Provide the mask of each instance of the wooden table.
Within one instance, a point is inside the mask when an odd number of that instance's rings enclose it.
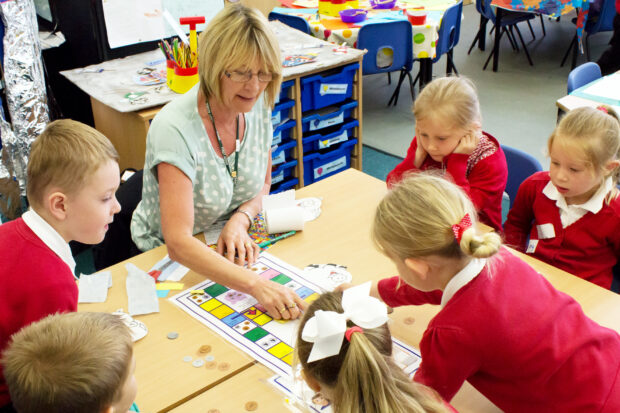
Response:
[[[256,411],[272,412],[283,407],[283,396],[261,380],[271,377],[272,372],[260,365],[255,365],[252,360],[163,298],[160,302],[160,313],[136,317],[150,328],[149,334],[135,345],[137,364],[136,375],[139,387],[137,402],[142,412],[166,411],[178,405],[174,412],[191,412],[218,409],[221,413],[244,411],[245,402],[256,401],[260,407]],[[322,214],[317,220],[307,223],[304,231],[274,245],[268,252],[301,269],[310,263],[335,263],[347,266],[356,283],[378,279],[396,274],[395,266],[375,249],[370,238],[370,227],[376,206],[386,191],[385,183],[355,170],[351,169],[297,191],[297,197],[318,196],[323,198]],[[620,296],[526,256],[527,261],[543,274],[557,288],[575,297],[590,317],[603,325],[620,331]],[[391,329],[394,336],[417,348],[429,321],[439,310],[438,306],[425,305],[417,307],[397,308],[392,315]],[[80,311],[112,311],[127,305],[124,281],[126,272],[122,264],[111,267],[114,283],[105,304],[84,304],[79,306]],[[451,402],[461,413],[474,412],[500,412],[485,397],[466,383]],[[197,349],[204,344],[211,344],[216,360],[230,362],[230,370],[224,371],[195,368],[181,360],[186,355],[196,356]],[[129,260],[141,268],[148,269],[166,253],[164,246]],[[183,280],[187,288],[203,278],[191,271]],[[167,339],[166,334],[173,330],[179,332],[179,339],[172,341]],[[405,317],[415,317],[413,325],[404,324]]]

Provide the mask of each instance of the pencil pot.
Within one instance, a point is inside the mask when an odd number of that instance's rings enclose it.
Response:
[[[174,78],[170,87],[174,92],[182,94],[186,92],[190,89],[197,83],[199,79],[198,75],[197,66],[189,68],[182,68],[175,64],[174,71]]]
[[[166,82],[168,86],[168,87],[172,89],[172,84],[174,77],[174,72],[175,62],[172,60],[166,60]]]

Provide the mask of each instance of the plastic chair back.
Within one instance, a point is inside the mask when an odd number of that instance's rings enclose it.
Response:
[[[438,32],[438,38],[436,48],[436,56],[432,63],[434,63],[438,61],[442,55],[453,49],[458,43],[460,36],[460,31],[462,16],[463,1],[461,0],[460,1],[446,10],[442,17],[441,23]]]
[[[495,24],[495,14],[491,6],[491,1],[493,0],[476,0],[476,9],[482,16],[486,18],[493,24]]]
[[[367,49],[368,51],[363,59],[363,75],[397,71],[404,67],[409,71],[413,65],[413,51],[412,28],[410,22],[403,20],[376,23],[370,23],[366,24],[360,28],[356,47],[361,50]],[[386,67],[379,67],[377,64],[377,53],[382,49],[391,49],[393,58],[391,65]]]
[[[291,27],[310,35],[311,33],[311,29],[308,21],[303,18],[298,16],[285,14],[271,11],[268,16],[268,21],[277,20]]]
[[[613,31],[613,20],[616,14],[615,0],[604,0],[603,5],[601,9],[597,20],[592,19],[595,16],[590,16],[586,24],[585,31],[590,35],[600,32],[609,31]],[[587,23],[591,23],[590,25]]]
[[[569,73],[567,81],[567,93],[569,94],[573,91],[593,81],[602,77],[601,70],[597,63],[591,62],[587,62],[575,68]]]
[[[511,147],[503,145],[501,146],[506,158],[508,173],[506,192],[509,196],[510,200],[510,207],[512,207],[515,198],[519,187],[524,180],[535,173],[544,170],[537,159],[527,153]]]

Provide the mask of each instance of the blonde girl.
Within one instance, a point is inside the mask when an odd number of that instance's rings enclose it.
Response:
[[[300,326],[296,347],[297,358],[301,365],[304,379],[311,388],[331,401],[335,413],[446,413],[455,411],[442,401],[434,391],[420,384],[412,383],[407,376],[395,363],[392,358],[392,341],[387,324],[384,319],[378,327],[362,329],[352,321],[347,321],[341,346],[330,356],[315,360],[312,347],[320,345],[306,337],[309,323],[321,330],[325,329],[316,320],[317,313],[322,313],[332,320],[343,313],[343,293],[327,292],[314,301],[305,313]],[[383,304],[383,311],[387,320],[386,310]]]
[[[551,162],[549,171],[535,174],[522,183],[505,225],[506,242],[510,245],[548,263],[603,287],[609,290],[613,279],[612,269],[620,255],[620,200],[617,187],[618,182],[620,142],[620,126],[617,115],[610,107],[602,106],[596,109],[585,107],[572,110],[561,120],[548,141],[548,150]]]
[[[462,77],[446,77],[434,80],[424,88],[415,102],[413,109],[416,122],[415,127],[415,136],[408,150],[406,157],[387,177],[388,186],[400,181],[404,173],[411,171],[438,169],[448,174],[455,183],[465,190],[472,200],[479,214],[481,221],[497,230],[501,230],[502,218],[501,210],[502,196],[507,182],[507,169],[505,157],[498,141],[492,136],[481,129],[482,118],[477,93],[474,85],[469,79]]]
[[[570,297],[556,290],[530,266],[503,248],[498,234],[479,231],[475,208],[462,189],[440,177],[419,173],[406,178],[389,192],[377,208],[372,230],[373,240],[395,264],[401,276],[380,280],[370,292],[390,306],[437,304],[442,308],[430,322],[420,343],[422,362],[413,379],[433,388],[449,402],[466,380],[504,412],[551,412],[620,411],[620,336],[614,331],[600,326],[585,316],[579,305]]]

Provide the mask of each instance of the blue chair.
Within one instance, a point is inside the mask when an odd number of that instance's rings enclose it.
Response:
[[[584,29],[586,59],[590,62],[589,36],[593,35],[600,32],[613,31],[613,20],[616,14],[615,0],[603,0],[603,4],[599,14],[589,14]],[[561,66],[563,66],[571,50],[573,52],[571,65],[571,69],[574,69],[576,65],[578,50],[577,35],[576,32],[561,62]],[[576,18],[572,20],[576,25]]]
[[[523,22],[527,22],[533,38],[535,38],[530,22],[536,15],[532,13],[518,12],[503,10],[502,12],[501,27],[497,28],[500,32],[500,39],[505,33],[513,49],[517,51],[519,50],[516,39],[513,32],[516,31],[518,35],[527,58],[530,65],[533,65],[529,52],[524,42],[520,31],[517,24]],[[468,51],[469,54],[477,42],[483,51],[486,35],[486,22],[489,21],[496,26],[496,16],[491,5],[491,0],[476,0],[476,10],[481,14],[479,29]],[[495,53],[499,53],[499,50],[493,49],[484,65],[483,70],[486,68],[490,60]]]
[[[587,62],[575,68],[569,73],[567,83],[567,93],[570,94],[574,90],[579,88],[593,81],[602,77],[601,70],[597,63],[591,62]]]
[[[367,50],[362,63],[362,71],[363,75],[400,71],[399,80],[395,90],[388,103],[388,107],[391,103],[397,104],[400,89],[405,77],[409,78],[410,87],[412,98],[414,98],[414,91],[413,84],[410,72],[413,66],[413,45],[411,24],[407,21],[401,20],[394,21],[373,23],[366,24],[360,28],[357,41],[357,48],[361,50]],[[377,66],[377,55],[383,49],[388,49],[392,51],[392,63],[388,66]]]
[[[510,208],[512,207],[519,187],[524,180],[535,173],[544,170],[536,158],[525,152],[502,144],[501,147],[504,152],[506,158],[508,173],[506,192],[508,194],[510,202]]]
[[[310,35],[311,33],[311,29],[308,21],[303,18],[298,16],[285,14],[272,11],[268,16],[268,21],[277,20],[291,27]]]

